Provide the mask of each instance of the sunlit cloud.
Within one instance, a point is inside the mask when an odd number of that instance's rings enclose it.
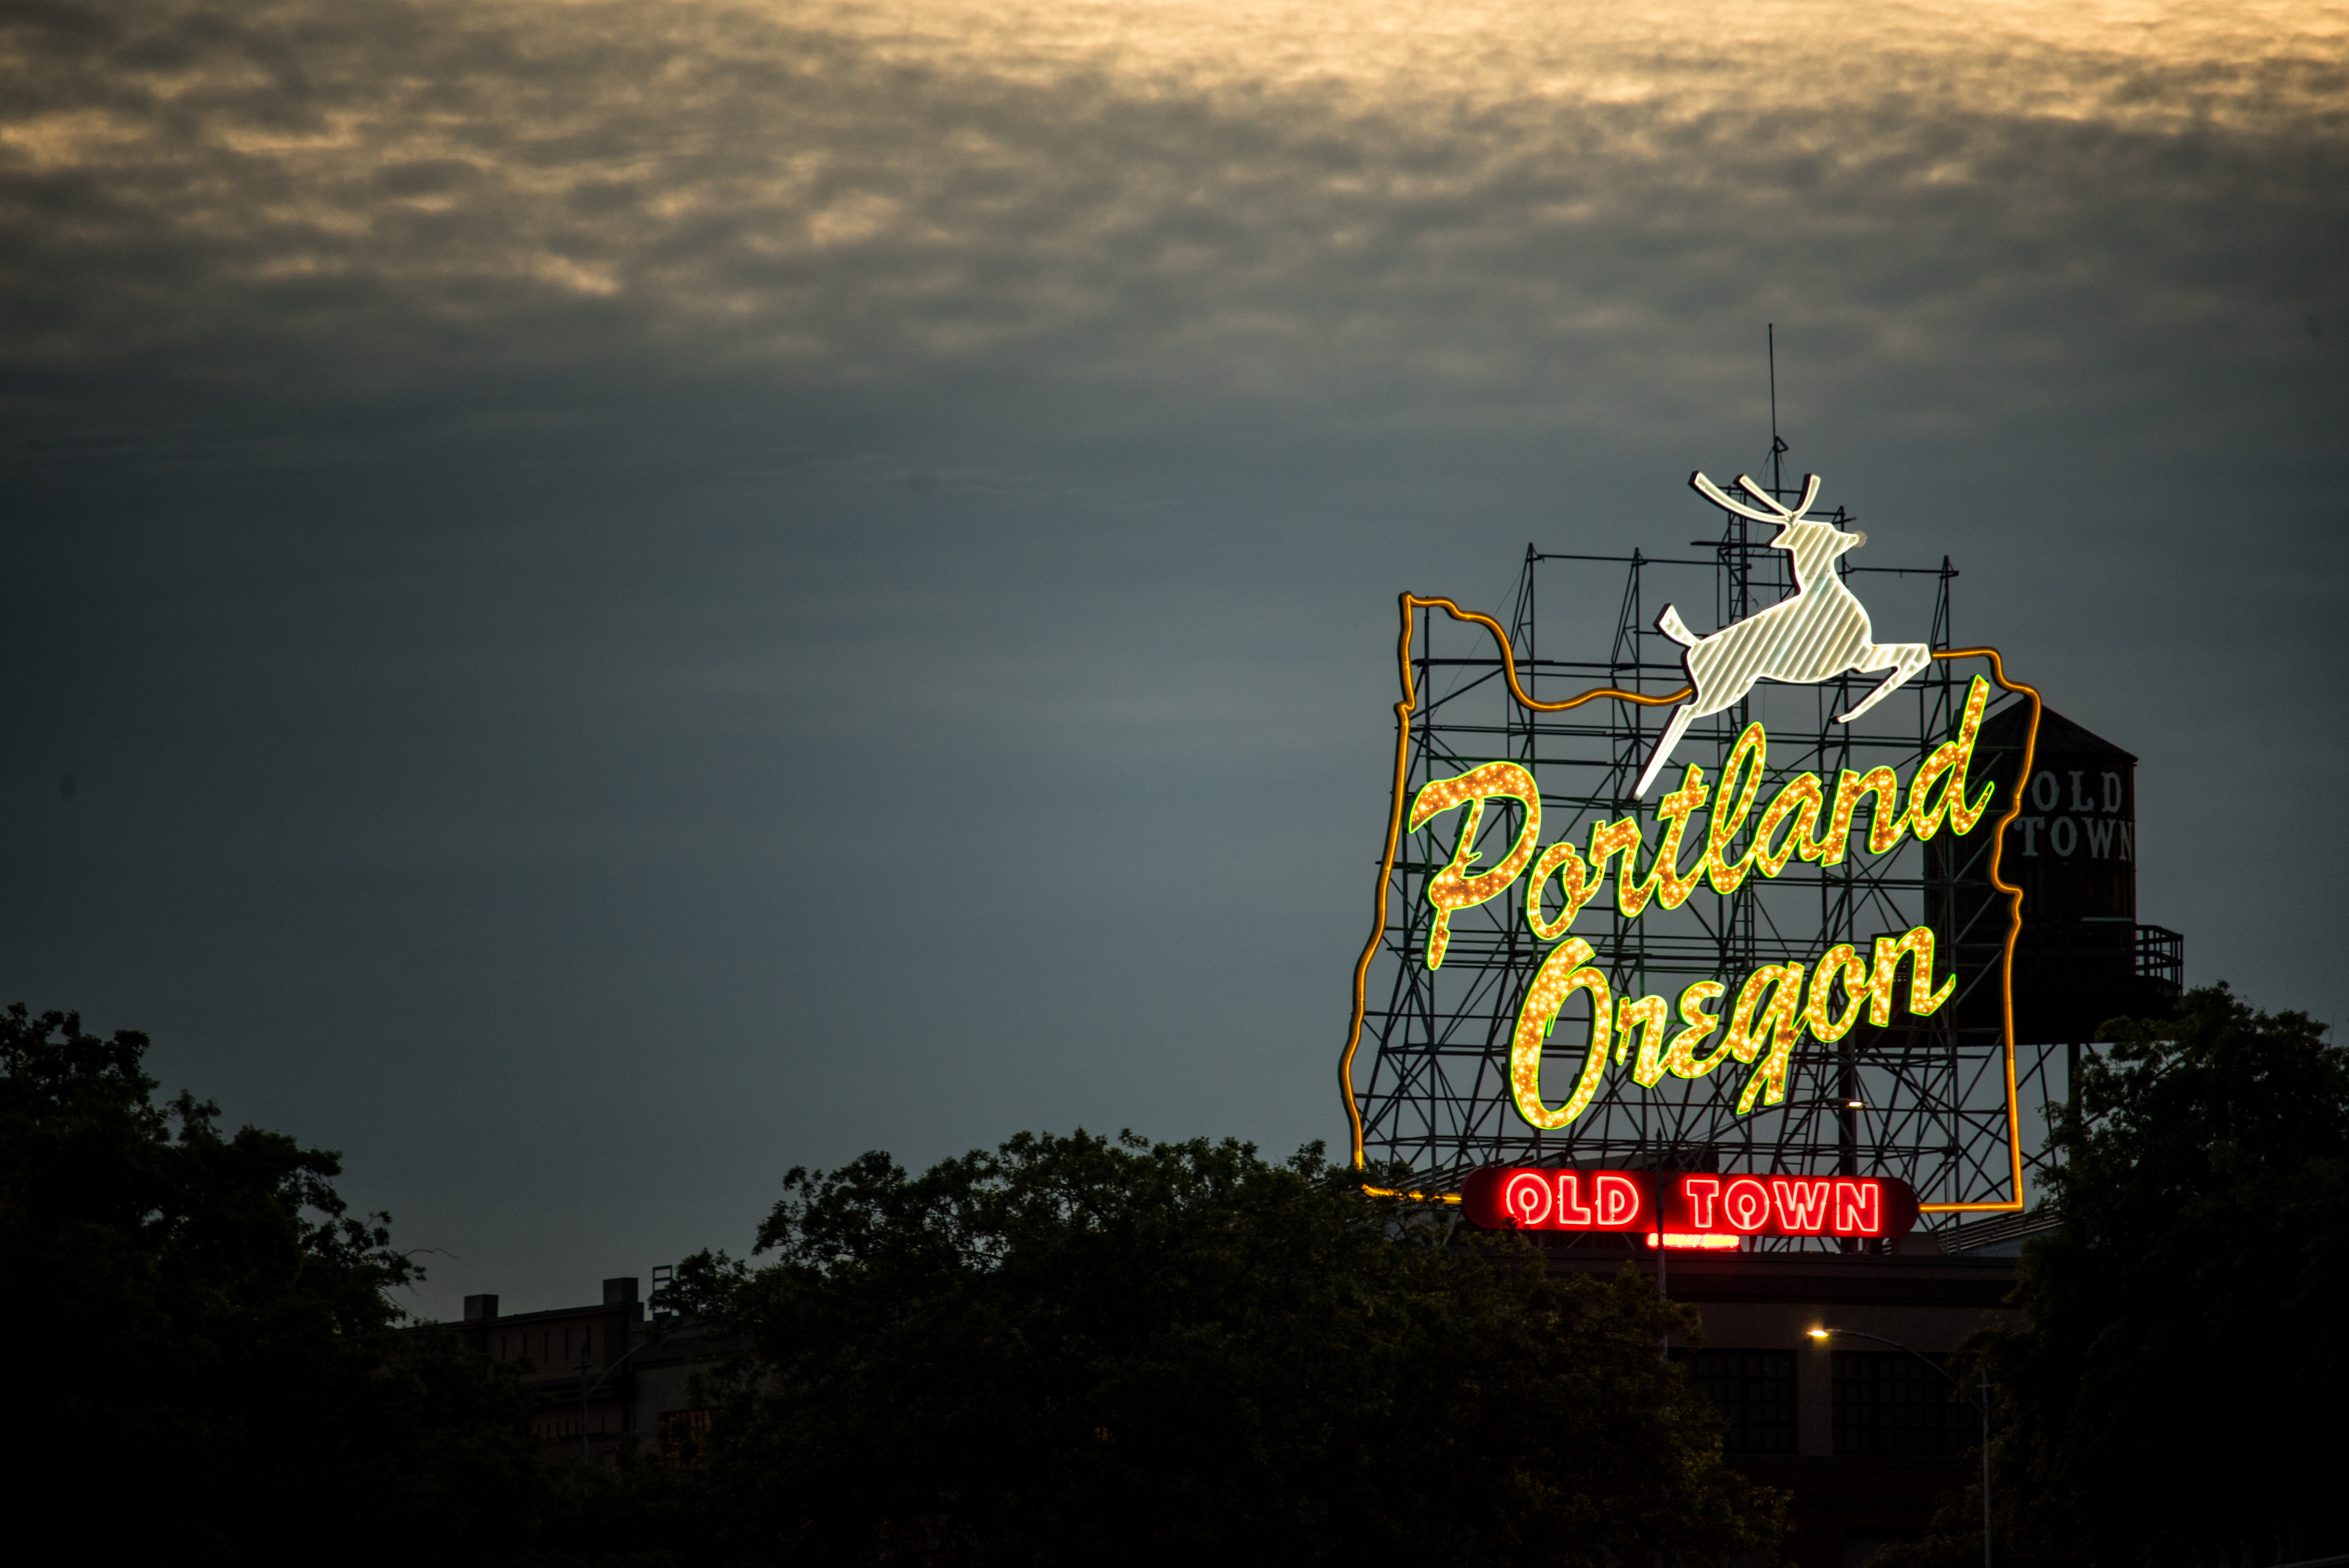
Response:
[[[1181,371],[1274,397],[1368,367],[1427,387],[1431,401],[1557,378],[1542,366],[1631,351],[1655,320],[1755,308],[1878,338],[1880,354],[1958,354],[1985,276],[2044,295],[2050,310],[2124,254],[2161,273],[2164,313],[2207,311],[2194,258],[2248,180],[2289,203],[2318,201],[2342,164],[2344,15],[2341,6],[1740,5],[1556,8],[1514,4],[1349,8],[1173,1],[1150,5],[116,5],[22,13],[0,42],[0,201],[17,239],[8,263],[9,356],[19,373],[140,359],[213,378],[381,387],[473,369],[564,366],[618,353],[860,380],[978,361],[1112,378]],[[2282,221],[2270,253],[2279,290],[2313,288],[2322,262]],[[1657,367],[1660,384],[1703,378],[1692,363]]]

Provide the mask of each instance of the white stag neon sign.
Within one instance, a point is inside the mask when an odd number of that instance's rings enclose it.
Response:
[[[1792,554],[1797,591],[1779,603],[1700,639],[1668,603],[1658,617],[1656,627],[1687,650],[1682,658],[1694,694],[1675,710],[1633,793],[1643,799],[1692,720],[1723,711],[1744,698],[1758,680],[1816,685],[1845,673],[1894,672],[1861,702],[1836,718],[1846,725],[1858,718],[1930,663],[1931,652],[1925,643],[1875,643],[1869,614],[1833,569],[1837,557],[1867,542],[1865,534],[1805,517],[1821,487],[1819,475],[1807,475],[1800,504],[1790,511],[1744,474],[1736,480],[1765,511],[1735,500],[1697,470],[1689,483],[1713,503],[1741,517],[1778,526],[1781,531],[1766,544]]]

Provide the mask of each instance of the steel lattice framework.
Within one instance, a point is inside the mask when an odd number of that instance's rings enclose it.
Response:
[[[1443,966],[1425,966],[1429,882],[1452,857],[1462,812],[1404,833],[1402,810],[1423,785],[1499,759],[1525,765],[1542,789],[1542,841],[1587,841],[1593,823],[1653,812],[1630,793],[1671,711],[1657,702],[1687,686],[1678,647],[1651,627],[1667,599],[1693,623],[1709,600],[1715,626],[1737,621],[1794,592],[1787,557],[1748,536],[1767,531],[1732,515],[1699,558],[1526,553],[1504,648],[1498,625],[1407,594],[1397,834],[1345,1074],[1360,1161],[1406,1169],[1413,1183],[1448,1192],[1475,1167],[1503,1163],[1900,1176],[1930,1205],[2010,1209],[2050,1100],[2060,1096],[2046,1053],[2009,1051],[2005,953],[2015,904],[1993,886],[1993,856],[2023,757],[1977,753],[1971,776],[2000,787],[1979,829],[1826,866],[1794,858],[1775,879],[1753,874],[1730,896],[1704,887],[1679,909],[1625,919],[1604,894],[1575,922],[1618,996],[1672,995],[1694,979],[1737,983],[1764,964],[1816,961],[1828,947],[1930,925],[1959,993],[1934,1016],[1857,1027],[1832,1047],[1806,1038],[1793,1060],[1782,1105],[1733,1113],[1744,1068],[1641,1089],[1616,1065],[1588,1110],[1561,1130],[1537,1131],[1516,1113],[1509,1088],[1510,1042],[1525,992],[1550,945],[1527,928],[1523,878],[1500,899],[1454,913]],[[1831,795],[1839,770],[1890,766],[1903,779],[1956,728],[1974,675],[1991,675],[1995,658],[1952,648],[1950,597],[1955,569],[1855,566],[1838,562],[1849,586],[1930,595],[1931,665],[1856,725],[1834,724],[1881,677],[1848,675],[1818,686],[1759,686],[1745,701],[1690,728],[1665,776],[1694,762],[1714,785],[1743,727],[1759,718],[1770,737],[1763,800],[1796,773],[1819,773]],[[1605,656],[1545,657],[1548,650],[1595,652],[1596,615],[1545,635],[1537,614],[1559,572],[1587,603],[1596,573],[1622,577]],[[1588,996],[1570,1000],[1543,1051],[1546,1083],[1572,1085],[1592,1038]],[[1478,833],[1483,866],[1499,864],[1520,830],[1519,810],[1496,800]],[[1600,696],[1562,713],[1528,707],[1511,687],[1544,705],[1604,687],[1648,697],[1647,704]],[[2000,677],[1992,686],[1992,712],[2036,696]]]

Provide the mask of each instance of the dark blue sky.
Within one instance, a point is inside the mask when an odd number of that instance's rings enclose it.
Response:
[[[419,1311],[492,1289],[513,1310],[563,1304],[705,1244],[743,1249],[783,1170],[884,1147],[916,1163],[1034,1128],[1244,1135],[1278,1151],[1344,1130],[1331,1078],[1384,815],[1397,590],[1503,608],[1523,550],[1675,550],[1714,525],[1683,479],[1759,465],[1768,443],[1762,325],[1775,320],[1791,459],[1860,515],[1880,562],[1956,559],[1959,636],[1995,642],[2054,707],[2140,755],[2144,917],[2185,931],[2190,978],[2337,1017],[2346,858],[2323,806],[2343,767],[2344,459],[2349,459],[2349,11],[2176,7],[1644,7],[1569,26],[1546,6],[1373,6],[1340,26],[1305,7],[140,3],[16,7],[0,26],[0,499],[6,572],[0,993],[154,1034],[160,1077],[347,1155],[347,1191],[433,1254]]]

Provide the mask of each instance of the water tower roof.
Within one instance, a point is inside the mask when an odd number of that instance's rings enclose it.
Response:
[[[2040,755],[2063,755],[2102,754],[2117,758],[2134,765],[2137,758],[2048,707],[2043,707],[2036,748]],[[1987,720],[1982,726],[1982,741],[1991,746],[2019,744],[2028,714],[2028,704],[2015,704]]]

